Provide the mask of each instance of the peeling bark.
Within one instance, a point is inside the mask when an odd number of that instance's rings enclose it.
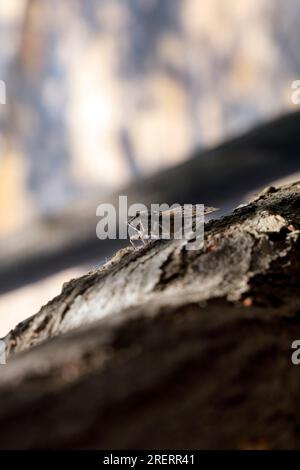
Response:
[[[291,362],[291,342],[300,337],[299,313],[300,309],[299,276],[300,183],[278,188],[268,188],[248,204],[240,207],[227,217],[206,224],[204,248],[196,251],[186,251],[184,241],[157,241],[137,251],[127,248],[121,251],[103,267],[65,285],[61,294],[50,302],[36,315],[16,327],[5,339],[10,358],[7,366],[1,368],[0,387],[1,410],[0,444],[2,448],[285,448],[300,447],[298,399],[300,388],[300,372]]]

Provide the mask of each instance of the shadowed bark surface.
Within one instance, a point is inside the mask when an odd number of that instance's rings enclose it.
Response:
[[[184,241],[158,241],[135,252],[130,248],[124,249],[103,267],[65,285],[60,296],[56,297],[35,316],[17,326],[6,338],[7,350],[10,354],[7,366],[1,367],[0,386],[0,444],[2,448],[300,448],[298,395],[300,391],[300,370],[291,363],[291,343],[300,336],[299,254],[300,202],[300,183],[278,188],[269,188],[248,204],[237,209],[229,216],[206,224],[204,248],[188,252]]]

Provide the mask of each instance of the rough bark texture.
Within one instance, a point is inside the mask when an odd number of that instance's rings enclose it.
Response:
[[[1,367],[0,388],[0,447],[6,448],[300,448],[300,414],[298,404],[300,389],[300,368],[291,364],[291,342],[300,337],[299,247],[300,211],[300,183],[278,188],[269,188],[248,204],[237,209],[229,216],[206,224],[204,248],[187,252],[184,241],[158,241],[135,252],[130,248],[121,251],[102,268],[65,285],[60,295],[48,304],[35,316],[19,325],[5,339],[10,356],[8,365]]]
[[[107,240],[101,244],[95,236],[96,212],[95,208],[101,203],[109,203],[117,207],[119,194],[128,196],[128,205],[139,201],[148,206],[152,203],[195,203],[206,200],[211,205],[221,208],[221,212],[232,210],[248,193],[252,193],[270,182],[299,171],[300,136],[298,131],[300,124],[300,112],[295,112],[281,117],[269,123],[260,126],[238,137],[225,142],[215,148],[203,151],[199,150],[187,161],[174,167],[165,169],[156,174],[136,182],[114,194],[105,196],[98,192],[93,197],[81,200],[78,204],[72,204],[56,215],[40,220],[13,236],[0,240],[0,294],[37,280],[70,266],[89,261],[99,261],[122,247],[121,240]]]

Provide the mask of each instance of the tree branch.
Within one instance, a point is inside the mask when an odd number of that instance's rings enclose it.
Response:
[[[9,365],[1,368],[0,388],[1,410],[0,444],[4,448],[169,448],[271,448],[300,447],[299,431],[300,417],[297,404],[300,388],[299,372],[291,362],[291,344],[300,334],[299,314],[300,308],[299,271],[300,183],[277,188],[269,188],[248,204],[235,210],[230,216],[207,223],[204,248],[197,251],[186,251],[183,241],[158,241],[136,252],[128,248],[120,252],[104,267],[65,285],[61,294],[29,320],[22,323],[5,338],[10,355]]]

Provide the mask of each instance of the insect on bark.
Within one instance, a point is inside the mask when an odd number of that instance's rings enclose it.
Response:
[[[180,239],[184,237],[185,233],[194,227],[199,219],[200,218],[218,210],[217,208],[204,206],[203,211],[199,214],[199,210],[197,210],[197,205],[185,205],[183,206],[179,206],[173,209],[162,211],[141,211],[136,213],[135,216],[129,218],[127,222],[130,229],[130,241],[133,247],[137,247],[137,242],[141,241],[143,245],[147,245],[151,240],[164,239]]]

